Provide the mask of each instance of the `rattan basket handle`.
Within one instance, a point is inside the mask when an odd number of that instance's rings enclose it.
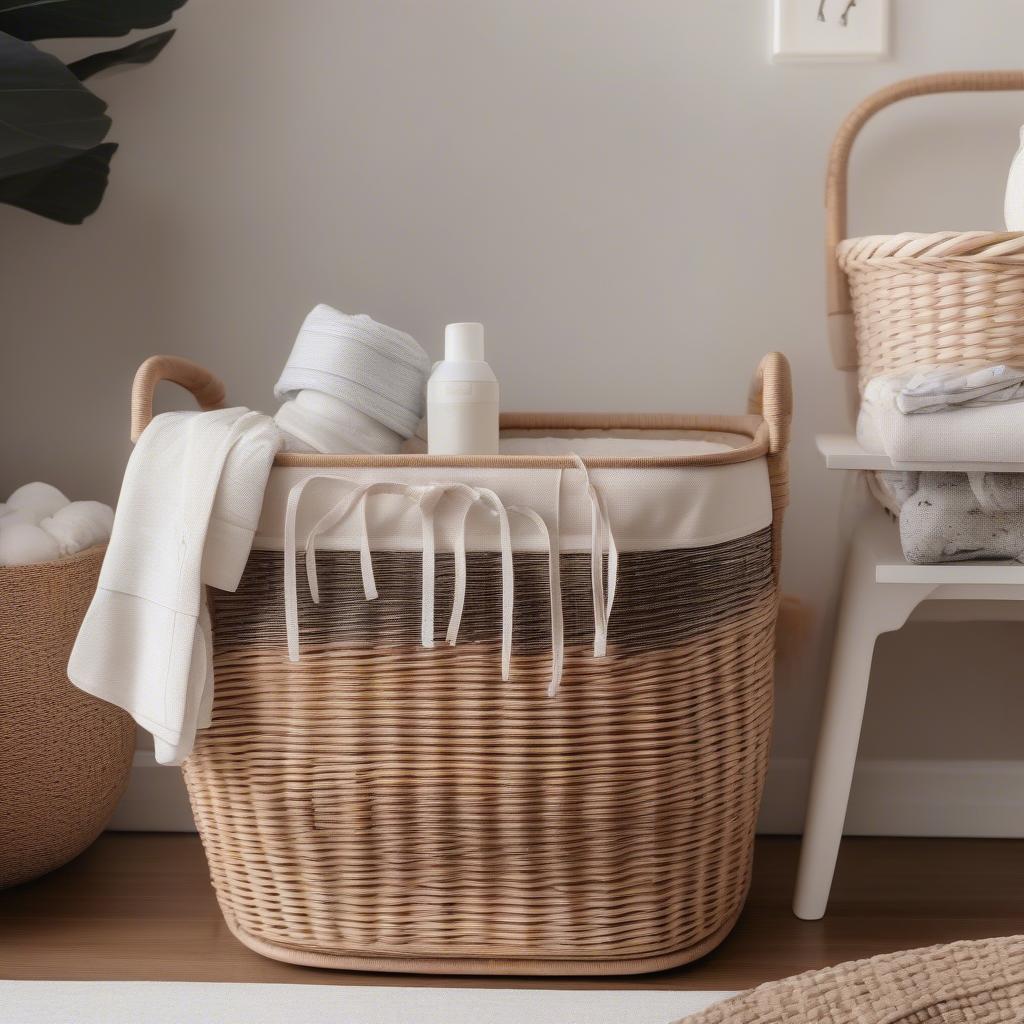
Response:
[[[180,385],[192,394],[201,409],[208,410],[222,407],[225,399],[224,385],[216,376],[203,367],[186,359],[173,356],[157,355],[149,358],[142,363],[135,375],[132,391],[131,414],[131,441],[136,442],[153,417],[153,399],[156,386],[160,381],[167,380]]]
[[[781,560],[782,528],[784,513],[789,501],[789,472],[788,451],[790,440],[793,403],[790,363],[782,353],[772,352],[763,357],[752,382],[748,400],[748,413],[762,416],[768,428],[768,451],[767,460],[773,512],[772,525],[772,552],[775,577],[778,582]]]
[[[752,381],[748,399],[748,413],[761,416],[769,427],[769,456],[784,454],[789,445],[790,439],[793,403],[790,365],[786,357],[778,352],[771,352],[763,357]]]
[[[1024,69],[940,73],[906,79],[892,84],[870,95],[851,111],[838,130],[829,153],[826,183],[826,263],[829,341],[835,366],[843,371],[857,369],[857,359],[850,297],[847,279],[837,261],[837,246],[847,235],[847,205],[849,157],[855,139],[868,120],[882,109],[904,99],[917,96],[950,92],[1003,91],[1024,89]]]

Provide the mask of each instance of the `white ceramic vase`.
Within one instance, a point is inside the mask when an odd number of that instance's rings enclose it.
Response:
[[[1021,144],[1011,164],[1006,187],[1004,206],[1004,217],[1007,230],[1012,231],[1024,231],[1024,127],[1021,127]]]

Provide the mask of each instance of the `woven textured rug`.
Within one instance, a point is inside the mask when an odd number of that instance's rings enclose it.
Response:
[[[1024,935],[949,944],[877,956],[770,983],[684,1019],[686,1024],[1021,1024],[1024,1020]]]

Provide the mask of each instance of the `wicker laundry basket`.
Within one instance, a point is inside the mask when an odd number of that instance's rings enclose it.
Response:
[[[685,1019],[685,1024],[863,1024],[869,1021],[890,1024],[1020,1024],[1024,1019],[1024,937],[1019,935],[953,943],[877,956],[870,959],[847,963],[766,984]]]
[[[16,884],[44,874],[72,859],[90,845],[106,824],[127,784],[135,742],[135,725],[125,712],[76,689],[66,677],[66,666],[73,642],[96,586],[105,546],[98,546],[69,557],[46,563],[0,568],[0,806],[4,818],[0,827],[0,887]]]
[[[592,538],[579,462],[554,454],[488,457],[280,455],[270,476],[257,543],[237,593],[211,592],[216,684],[212,727],[202,732],[183,770],[219,902],[230,929],[246,946],[273,958],[306,965],[365,970],[493,974],[616,974],[664,969],[705,955],[729,932],[744,905],[770,738],[778,572],[791,402],[788,364],[777,353],[764,359],[752,391],[750,415],[733,417],[505,415],[506,434],[539,434],[712,437],[708,453],[685,456],[587,459],[586,469],[608,497],[608,521],[672,533],[688,515],[705,518],[713,498],[728,494],[725,519],[759,508],[756,530],[711,543],[591,552],[573,548],[573,536]],[[470,545],[465,558],[465,603],[457,647],[434,639],[433,623],[454,611],[459,573],[455,552],[437,548],[432,600],[420,601],[427,556],[374,536],[375,601],[364,600],[360,550],[344,538],[317,554],[319,605],[300,584],[293,610],[301,659],[290,661],[286,594],[293,559],[276,540],[296,485],[320,475],[358,479],[445,480],[444,487],[489,486],[507,498],[537,478],[560,488],[549,523],[561,512],[561,555],[515,546],[513,601],[503,607],[504,552]],[[135,403],[135,437],[148,420],[152,388],[168,361],[140,371]],[[604,656],[595,658],[599,593],[610,602],[614,560],[618,582]],[[549,697],[557,610],[564,633],[564,670],[558,694]],[[210,375],[174,363],[166,373],[210,395]],[[507,681],[500,670],[506,623],[513,656]],[[644,509],[665,488],[653,527]],[[672,505],[673,486],[691,495],[683,508]],[[554,601],[553,565],[560,566],[561,598]],[[327,508],[314,496],[311,521]]]
[[[847,182],[850,151],[859,132],[875,113],[902,99],[935,93],[1024,89],[1024,71],[984,71],[927,75],[898,82],[871,95],[851,112],[837,132],[829,157],[826,192],[826,248],[830,345],[836,367],[843,370],[857,370],[860,390],[874,376],[924,364],[966,364],[990,362],[1024,363],[1024,233],[986,231],[915,233],[847,238]]]

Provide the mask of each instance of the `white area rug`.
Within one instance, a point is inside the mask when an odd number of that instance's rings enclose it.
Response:
[[[669,1024],[733,994],[728,992],[682,992],[599,990],[561,991],[529,989],[455,989],[420,987],[361,987],[357,986],[237,984],[232,983],[0,981],[0,1023],[5,1024]]]

